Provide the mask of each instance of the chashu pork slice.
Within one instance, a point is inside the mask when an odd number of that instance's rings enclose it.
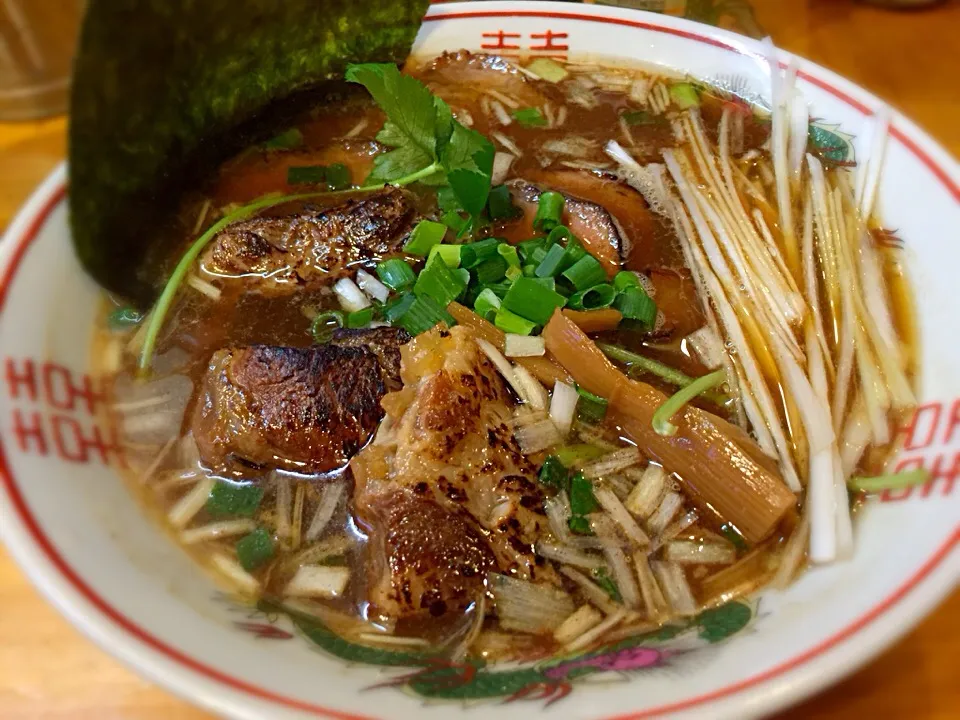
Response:
[[[512,435],[513,397],[496,369],[478,349],[472,329],[460,325],[449,330],[433,329],[401,348],[404,389],[383,399],[390,416],[390,433],[359,455],[351,465],[356,482],[354,509],[370,534],[370,562],[370,596],[379,613],[399,619],[461,611],[483,591],[482,571],[491,570],[538,582],[557,582],[555,571],[534,553],[534,543],[547,526],[542,493],[537,483],[537,466],[522,454]],[[425,578],[423,568],[431,568],[431,575]]]
[[[616,218],[601,205],[563,193],[565,198],[562,221],[579,240],[587,251],[599,261],[611,278],[619,270],[622,256],[629,255],[629,238]],[[510,242],[519,242],[539,234],[533,227],[540,197],[545,190],[523,180],[514,180],[507,183],[514,203],[521,213],[517,219],[507,221],[493,231],[497,237],[505,237]]]
[[[380,401],[390,388],[399,386],[396,370],[400,344],[410,338],[402,329],[382,328],[341,334],[329,344],[302,348],[257,345],[221,349],[212,355],[194,410],[192,426],[203,463],[215,472],[237,476],[255,476],[276,469],[306,474],[328,473],[344,468],[352,457],[369,442],[384,414]]]
[[[201,258],[200,267],[207,274],[241,280],[251,289],[266,294],[284,295],[299,289],[312,289],[331,284],[341,277],[352,276],[359,267],[368,266],[387,256],[398,254],[418,217],[411,194],[395,188],[390,188],[321,212],[304,211],[288,215],[259,217],[232,223],[215,236]]]

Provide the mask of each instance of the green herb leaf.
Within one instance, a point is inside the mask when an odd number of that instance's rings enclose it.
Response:
[[[657,116],[645,110],[627,111],[622,114],[624,121],[629,125],[635,126],[652,125],[662,122]]]
[[[534,107],[527,107],[515,110],[512,115],[517,122],[526,127],[541,127],[547,124],[546,119],[538,108]]]
[[[348,66],[344,79],[363,85],[387,116],[387,121],[376,139],[384,145],[396,149],[376,156],[371,174],[367,179],[366,184],[385,183],[429,167],[438,157],[437,139],[439,130],[446,131],[448,124],[445,116],[449,114],[449,108],[438,103],[428,88],[414,78],[401,74],[396,65],[367,63]]]
[[[586,515],[599,509],[599,505],[595,498],[591,481],[584,476],[582,472],[578,472],[570,479],[570,490],[569,490],[571,509],[574,515]]]
[[[255,570],[272,557],[274,553],[274,542],[269,532],[261,526],[237,542],[236,549],[238,560],[243,568],[249,572]]]
[[[312,166],[290,166],[287,170],[287,185],[316,184],[326,183],[327,178],[327,167],[320,165]]]
[[[543,464],[539,473],[539,480],[542,484],[553,487],[559,490],[565,488],[568,475],[568,472],[561,460],[552,454],[545,459]]]
[[[296,128],[291,128],[266,141],[262,146],[267,149],[293,149],[303,146],[303,136],[301,131]]]
[[[604,567],[595,569],[592,573],[595,581],[615,602],[622,603],[622,596],[616,583],[610,576],[608,570]]]
[[[236,516],[241,517],[250,517],[254,515],[264,494],[263,488],[253,484],[238,484],[219,479],[211,490],[205,507],[208,513],[214,517]]]
[[[443,182],[444,177],[461,208],[477,219],[485,208],[490,187],[494,150],[492,144],[479,133],[464,126],[455,120],[448,105],[417,80],[402,74],[395,65],[366,64],[347,67],[346,79],[365,86],[387,116],[387,121],[376,139],[393,150],[377,156],[367,184],[387,183],[423,171],[424,175],[417,179]]]
[[[331,191],[336,191],[344,189],[350,186],[351,182],[351,176],[349,168],[344,163],[334,163],[326,168],[326,182]]]
[[[592,535],[593,531],[590,527],[589,521],[585,516],[579,515],[573,515],[568,522],[568,525],[571,531],[577,534],[584,535]]]
[[[464,208],[476,222],[486,206],[491,181],[494,152],[494,147],[487,139],[477,132],[455,123],[453,133],[441,159],[450,186]]]

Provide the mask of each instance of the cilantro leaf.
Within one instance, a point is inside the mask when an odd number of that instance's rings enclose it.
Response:
[[[378,138],[383,143],[392,146],[407,145],[416,147],[424,157],[436,158],[437,116],[433,95],[422,83],[409,76],[402,75],[394,64],[362,64],[348,66],[345,75],[346,79],[363,85],[388,117],[388,121]]]
[[[476,221],[485,207],[490,187],[494,148],[484,136],[456,121],[449,106],[416,79],[401,74],[396,66],[387,64],[349,65],[345,76],[347,80],[364,85],[387,116],[387,121],[377,137],[378,142],[392,149],[377,156],[367,184],[404,184],[415,179],[428,184],[449,184],[450,189],[462,208]],[[427,171],[414,179],[409,176]]]
[[[494,150],[492,144],[481,134],[456,122],[451,137],[442,152],[441,161],[451,188],[464,209],[474,218],[478,217],[485,207],[490,187]]]

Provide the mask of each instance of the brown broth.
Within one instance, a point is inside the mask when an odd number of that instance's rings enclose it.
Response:
[[[568,113],[562,127],[528,129],[515,122],[503,127],[489,107],[497,99],[478,87],[423,66],[411,69],[463,119],[471,118],[473,129],[491,137],[502,134],[524,151],[511,167],[510,176],[550,185],[552,181],[574,181],[570,173],[585,173],[562,163],[566,160],[591,166],[602,172],[613,166],[602,147],[612,137],[625,144],[640,162],[659,160],[659,149],[675,142],[668,122],[628,127],[629,137],[620,124],[622,112],[640,109],[625,93],[592,88],[593,105],[586,107],[569,101],[574,86],[595,82],[588,71],[575,71],[558,85],[539,83],[543,101]],[[266,151],[254,148],[229,161],[202,192],[184,204],[175,249],[155,270],[163,278],[195,235],[194,225],[207,226],[233,203],[243,203],[269,192],[291,193],[304,189],[287,184],[287,167],[344,162],[358,183],[370,169],[383,114],[367,101],[352,101],[344,107],[318,108],[300,124],[305,146],[291,151]],[[312,344],[311,319],[319,312],[338,307],[332,292],[300,292],[284,298],[267,298],[224,287],[217,302],[188,287],[182,290],[161,338],[156,365],[199,385],[212,352],[227,345],[263,344],[301,346]],[[644,335],[624,329],[605,334],[602,339],[645,354],[694,376],[708,371],[679,340],[705,323],[696,290],[682,259],[675,234],[667,221],[654,214],[646,236],[634,239],[633,249],[622,265],[649,274],[663,318],[659,333]],[[315,603],[313,609],[327,623],[354,642],[376,622],[365,598],[364,534],[353,516],[348,490],[320,543],[339,533],[350,539],[347,550],[330,554],[322,563],[350,567],[352,577],[343,598]],[[191,490],[196,478],[181,477],[197,468],[189,440],[178,444],[158,461],[159,446],[128,444],[129,480],[148,511],[178,539],[181,534],[166,521],[169,510]],[[297,567],[296,556],[306,545],[301,539],[318,505],[322,484],[310,478],[290,476],[292,504],[301,506],[299,531],[277,539],[279,552],[271,562],[252,573],[264,597],[277,598]],[[916,369],[916,335],[907,283],[892,253],[887,253],[886,278],[895,295],[895,321],[912,359],[911,370]],[[725,542],[723,520],[705,513],[677,537],[702,542]],[[97,361],[117,355],[116,346],[130,344],[132,335],[110,330],[105,319],[111,307],[105,304],[102,322],[97,326]],[[766,542],[752,578],[765,577],[797,519],[791,515],[776,536]],[[454,619],[455,628],[413,623],[393,629],[397,635],[418,635],[437,643],[470,621],[470,616]],[[197,561],[212,569],[215,554],[232,555],[235,537],[184,546]],[[491,657],[542,656],[555,650],[552,640],[523,638],[511,651],[478,651]],[[256,523],[274,527],[277,485],[264,481],[265,492]],[[686,568],[694,592],[704,594],[718,567],[695,564]],[[115,390],[135,376],[135,358],[128,352],[119,368],[104,367]],[[744,148],[759,148],[766,136],[766,124],[750,115],[745,123]],[[551,141],[579,138],[586,149],[579,158],[565,157],[544,148]],[[709,131],[714,133],[724,98],[704,95],[703,115]],[[890,448],[875,448],[865,454],[862,470],[875,471],[886,459]],[[201,508],[189,525],[196,528],[218,520]],[[192,407],[189,403],[176,433],[187,433]],[[495,620],[486,621],[490,635],[480,646],[497,639]],[[672,389],[661,381],[643,377],[670,393]],[[748,556],[748,549],[737,547],[738,560]],[[424,197],[424,210],[432,210],[432,199]],[[616,442],[616,428],[606,430]],[[593,201],[586,190],[578,195]],[[141,477],[149,465],[151,477]]]

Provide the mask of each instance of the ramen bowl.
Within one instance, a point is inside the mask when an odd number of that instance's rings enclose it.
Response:
[[[901,429],[892,469],[927,468],[927,484],[873,496],[855,518],[856,551],[850,560],[810,570],[788,589],[733,602],[624,643],[547,661],[460,665],[429,664],[404,654],[351,645],[314,621],[241,604],[223,592],[146,515],[114,467],[120,460],[116,439],[102,421],[104,397],[91,365],[91,335],[102,295],[74,258],[67,219],[67,169],[62,166],[39,188],[11,226],[0,248],[0,426],[2,430],[0,532],[14,557],[43,593],[90,638],[156,683],[215,713],[238,718],[448,718],[454,715],[523,718],[532,711],[555,717],[634,718],[657,716],[739,718],[767,714],[842,678],[906,632],[954,588],[960,572],[960,553],[956,553],[960,495],[954,488],[960,460],[960,373],[954,327],[960,307],[954,288],[960,248],[943,229],[960,227],[960,166],[907,119],[893,112],[878,204],[885,226],[897,228],[915,295],[921,354],[917,412]],[[427,57],[460,48],[506,54],[588,57],[716,82],[734,82],[746,95],[769,99],[769,67],[761,44],[724,31],[663,16],[613,8],[549,3],[485,2],[432,6],[417,38],[414,54]],[[781,53],[782,62],[795,62],[799,85],[814,116],[852,144],[855,157],[867,149],[863,134],[883,101],[812,63]]]

